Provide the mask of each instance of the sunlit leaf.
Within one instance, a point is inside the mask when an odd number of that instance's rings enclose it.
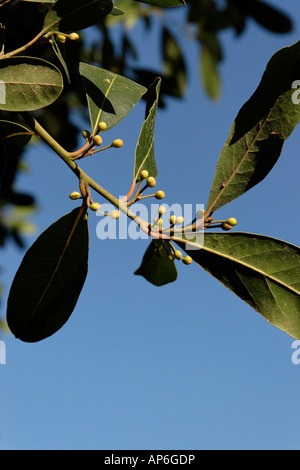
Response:
[[[283,241],[265,236],[246,233],[206,233],[204,237],[204,245],[202,249],[197,249],[197,243],[188,242],[187,244],[182,241],[178,243],[197,263],[262,315],[268,322],[292,336],[300,339],[300,248]]]
[[[61,74],[57,67],[43,59],[30,57],[18,57],[0,60],[0,75],[2,84],[5,88],[5,102],[0,104],[0,109],[6,111],[32,111],[49,105],[57,99],[63,90],[63,79]]]
[[[136,149],[135,155],[134,176],[134,180],[139,180],[139,175],[142,170],[147,170],[150,176],[157,177],[157,170],[154,151],[154,142],[155,122],[158,103],[161,80],[158,77],[149,89],[147,97],[148,97],[147,103],[146,116],[139,137]]]
[[[281,153],[284,142],[290,135],[300,120],[300,107],[293,102],[293,92],[292,85],[295,80],[299,80],[300,74],[300,41],[294,45],[278,51],[271,59],[263,76],[260,84],[256,91],[247,103],[242,107],[235,120],[231,129],[229,137],[224,146],[218,162],[207,206],[208,212],[215,210],[238,197],[263,180],[273,167]]]
[[[83,80],[87,96],[90,117],[92,130],[96,132],[100,121],[104,121],[107,125],[108,130],[117,124],[127,115],[146,92],[146,88],[122,76],[95,66],[84,63],[80,63],[80,74]]]

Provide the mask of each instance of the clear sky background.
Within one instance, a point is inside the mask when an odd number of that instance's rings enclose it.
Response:
[[[138,268],[149,242],[144,240],[101,241],[96,237],[97,216],[89,216],[90,234],[90,257],[88,278],[76,308],[68,323],[54,336],[36,344],[22,343],[11,335],[6,335],[7,365],[0,365],[0,449],[193,449],[300,449],[299,421],[300,367],[292,363],[292,338],[267,323],[262,317],[194,263],[190,267],[178,263],[179,278],[177,282],[158,289],[132,273]],[[180,38],[183,49],[187,53],[190,76],[186,100],[169,99],[167,109],[159,111],[156,130],[156,155],[159,174],[157,187],[166,191],[166,203],[206,203],[219,154],[238,110],[256,89],[268,61],[277,50],[299,41],[299,0],[272,0],[271,4],[284,7],[296,23],[293,33],[281,36],[269,33],[251,21],[245,34],[236,40],[233,31],[222,33],[225,59],[221,69],[223,80],[222,96],[218,103],[211,103],[199,85],[197,66],[198,50],[187,38]],[[299,153],[300,129],[296,130],[285,145],[282,155],[275,167],[263,182],[238,199],[220,209],[218,218],[237,217],[239,224],[237,230],[268,235],[299,245]],[[40,207],[33,219],[38,233],[78,204],[68,199],[68,194],[77,188],[77,181],[68,169],[49,149],[38,147],[27,152],[26,161],[31,171],[18,179],[18,188],[36,195]],[[107,144],[114,138],[122,138],[125,144],[121,150],[110,150],[94,161],[81,162],[83,169],[116,195],[127,193],[132,177],[134,151],[144,114],[144,105],[140,103],[122,123],[107,134]],[[23,256],[12,244],[1,252],[2,279],[5,284],[5,302],[10,284]],[[141,65],[155,65],[158,47],[154,29],[150,35],[138,27],[132,32],[145,49]],[[180,10],[171,14],[174,21],[180,19]],[[27,237],[28,247],[35,238]]]

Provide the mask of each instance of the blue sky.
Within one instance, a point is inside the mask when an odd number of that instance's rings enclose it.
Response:
[[[292,338],[268,324],[262,317],[194,263],[189,267],[178,263],[179,280],[162,288],[156,288],[134,274],[149,243],[144,240],[99,240],[96,235],[97,217],[89,217],[90,233],[90,258],[87,282],[70,321],[55,336],[36,344],[26,344],[6,335],[7,365],[0,365],[1,388],[0,449],[300,449],[299,418],[300,365],[292,364]],[[209,101],[199,85],[197,66],[198,50],[187,38],[180,38],[188,57],[190,79],[186,99],[181,101],[169,100],[167,110],[159,111],[156,130],[156,155],[159,174],[158,187],[166,192],[166,203],[206,203],[217,160],[238,110],[256,89],[268,60],[280,48],[295,43],[299,38],[299,1],[287,0],[283,7],[296,20],[293,33],[281,36],[268,33],[253,22],[249,23],[245,34],[237,40],[232,32],[223,33],[225,60],[221,68],[223,83],[222,97],[217,104]],[[263,182],[241,197],[218,211],[220,218],[237,217],[240,231],[265,234],[299,245],[298,188],[299,128],[285,144],[282,155],[275,167]],[[33,219],[39,233],[58,218],[77,206],[67,195],[78,187],[74,176],[50,150],[36,147],[25,155],[31,172],[19,178],[18,188],[34,192],[39,202],[39,209]],[[109,132],[107,139],[122,138],[125,146],[117,151],[111,150],[95,161],[82,162],[83,169],[109,190],[117,195],[126,193],[132,177],[134,151],[144,112],[143,104],[139,104],[120,125]],[[9,245],[1,254],[6,298],[10,284],[22,258],[22,252]],[[144,64],[154,63],[153,50],[157,45],[155,38],[138,28],[133,32],[145,46]],[[279,6],[283,2],[272,0],[271,4]],[[28,246],[35,240],[28,237]]]

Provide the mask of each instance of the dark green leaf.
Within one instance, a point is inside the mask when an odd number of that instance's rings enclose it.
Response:
[[[7,156],[5,147],[2,136],[0,134],[0,182],[5,170],[7,161]]]
[[[292,23],[290,19],[284,14],[272,6],[258,0],[254,0],[249,3],[249,13],[260,25],[273,32],[280,33],[286,33],[292,31]]]
[[[81,208],[77,208],[57,221],[43,232],[27,252],[16,274],[9,294],[7,310],[7,319],[9,327],[15,336],[25,342],[37,342],[55,333],[66,323],[74,309],[86,278],[88,262],[88,226],[84,216],[85,211]]]
[[[173,282],[177,279],[177,270],[173,260],[169,259],[170,251],[168,244],[165,240],[152,240],[143,258],[142,263],[138,270],[134,274],[143,276],[148,281],[156,286],[161,286]]]
[[[185,5],[185,0],[135,0],[143,3],[145,3],[161,7],[169,7],[180,6]]]
[[[94,25],[102,20],[112,11],[113,5],[113,0],[57,0],[57,1],[45,16],[44,29],[48,31],[59,31],[67,33],[72,32],[77,30],[81,30]]]
[[[226,142],[219,158],[207,206],[209,212],[217,209],[241,195],[264,179],[273,167],[281,153],[284,142],[290,135],[300,120],[300,107],[294,104],[292,98],[294,92],[292,85],[294,81],[299,80],[300,74],[300,41],[294,45],[278,51],[271,59],[263,76],[260,84],[256,91],[247,103],[241,109],[232,126],[229,137]]]
[[[206,46],[202,46],[201,63],[200,65],[201,69],[201,73],[203,85],[204,88],[209,97],[213,100],[217,100],[219,98],[220,94],[221,85],[221,81],[218,69],[218,64],[215,60],[210,51]]]
[[[135,153],[134,180],[138,180],[140,179],[139,175],[142,170],[148,170],[150,176],[157,177],[157,170],[154,151],[154,138],[156,114],[157,110],[161,80],[157,78],[148,91],[147,98],[146,116],[139,137]]]
[[[186,86],[186,69],[184,57],[178,42],[174,36],[169,30],[168,28],[164,27],[162,30],[162,52],[164,68],[164,75],[170,79],[168,80],[173,79],[173,87],[172,94],[173,96],[182,97],[184,93]]]
[[[294,337],[300,339],[300,248],[280,240],[265,236],[246,233],[234,233],[230,234],[216,233],[206,233],[204,237],[204,245],[202,249],[197,249],[197,243],[191,243],[177,242],[197,263],[262,315],[273,325]]]
[[[57,99],[63,90],[63,79],[59,70],[52,64],[42,59],[30,57],[18,57],[0,60],[0,73],[2,84],[5,89],[5,102],[0,104],[0,109],[6,111],[32,111],[49,105]]]
[[[5,38],[5,26],[0,23],[0,54],[4,52]]]
[[[84,63],[80,63],[80,74],[82,77],[86,91],[92,130],[96,132],[100,121],[104,121],[107,125],[108,130],[117,124],[127,115],[146,92],[146,88],[122,76],[89,64]]]
[[[18,153],[24,147],[29,143],[32,137],[32,132],[25,124],[17,122],[13,122],[0,120],[0,135],[2,138],[3,143],[5,147],[7,156],[11,157]]]

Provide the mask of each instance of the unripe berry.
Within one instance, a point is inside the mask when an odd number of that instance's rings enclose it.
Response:
[[[66,38],[65,36],[61,34],[57,34],[56,36],[56,40],[57,42],[62,44],[66,42]]]
[[[190,265],[192,262],[192,258],[189,256],[184,257],[186,258],[182,258],[182,262],[187,265]]]
[[[123,145],[123,141],[120,139],[116,139],[112,142],[111,146],[115,148],[121,148]]]
[[[84,130],[82,131],[82,135],[85,139],[89,139],[90,137],[90,132],[88,130]]]
[[[176,225],[180,225],[183,224],[184,220],[184,217],[182,216],[178,216],[176,219]]]
[[[155,197],[155,198],[159,200],[164,198],[165,196],[165,192],[161,190],[160,190],[156,192]]]
[[[149,174],[150,173],[146,170],[142,170],[140,174],[140,178],[143,180],[148,178]]]
[[[233,226],[237,225],[237,221],[236,219],[232,217],[233,218],[229,218],[226,222],[227,224],[233,227]]]
[[[114,210],[110,212],[109,216],[113,219],[115,220],[119,218],[120,216],[120,212],[118,210]]]
[[[102,144],[102,137],[98,135],[96,135],[93,140],[94,144],[98,146],[101,146]]]
[[[75,191],[73,191],[69,196],[70,199],[73,200],[79,199],[81,198],[81,194],[79,192]]]
[[[77,40],[79,39],[79,35],[77,33],[73,32],[69,34],[69,39],[72,40]]]
[[[158,210],[158,212],[160,216],[165,214],[167,209],[166,208],[165,206],[160,206]]]
[[[155,178],[150,176],[150,177],[147,178],[147,185],[152,188],[155,187],[156,183],[156,182]]]
[[[101,205],[99,203],[95,202],[91,203],[93,204],[90,204],[89,208],[94,211],[96,211],[100,209]]]
[[[179,260],[183,259],[182,258],[182,252],[179,250],[175,250],[174,254],[176,259]]]
[[[231,230],[232,226],[233,225],[230,225],[225,222],[223,222],[222,225],[222,229],[226,231],[227,231]]]
[[[175,225],[176,223],[176,219],[178,218],[174,215],[170,216],[170,217],[169,221],[171,225]]]
[[[98,127],[99,131],[102,131],[106,129],[107,128],[107,124],[104,122],[99,122]]]

